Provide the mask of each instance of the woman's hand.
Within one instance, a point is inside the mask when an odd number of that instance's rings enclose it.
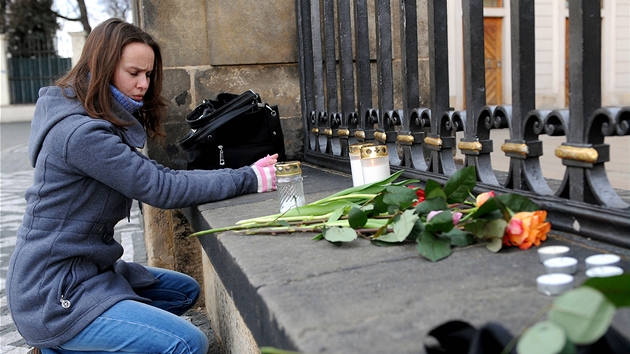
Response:
[[[263,193],[268,191],[272,191],[277,189],[276,182],[275,165],[277,162],[278,154],[272,154],[260,159],[254,163],[251,167],[256,174],[258,180],[258,184],[257,193]]]

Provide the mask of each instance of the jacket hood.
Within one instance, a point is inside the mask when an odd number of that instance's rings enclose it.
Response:
[[[28,150],[30,163],[34,167],[42,147],[44,141],[49,131],[59,122],[68,117],[77,115],[88,117],[86,110],[78,100],[73,98],[74,94],[73,90],[69,89],[63,89],[57,86],[49,86],[40,89],[32,122]],[[121,138],[129,145],[136,148],[142,148],[146,141],[146,133],[138,120],[114,100],[113,112],[120,119],[126,122],[133,123],[133,125],[127,126],[123,129],[119,129]],[[65,90],[65,96],[63,90]]]

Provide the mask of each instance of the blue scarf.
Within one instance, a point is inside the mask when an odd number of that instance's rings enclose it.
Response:
[[[132,114],[139,110],[143,105],[143,101],[137,101],[127,96],[121,92],[112,85],[110,83],[110,86],[113,96],[126,110]]]

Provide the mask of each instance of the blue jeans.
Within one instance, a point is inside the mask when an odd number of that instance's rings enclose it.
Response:
[[[146,267],[160,280],[155,285],[136,291],[139,295],[154,300],[149,304],[129,300],[121,301],[106,311],[75,337],[57,348],[42,349],[42,354],[63,353],[74,354],[78,352],[103,353],[121,352],[130,353],[206,353],[209,345],[206,335],[189,322],[178,316],[184,313],[193,306],[200,294],[199,284],[190,276],[165,269]]]

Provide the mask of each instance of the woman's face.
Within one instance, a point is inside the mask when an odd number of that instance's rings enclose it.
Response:
[[[122,55],[114,74],[113,81],[113,85],[121,92],[127,96],[137,101],[142,101],[144,95],[148,89],[150,82],[150,75],[153,69],[154,59],[154,53],[151,47],[146,44],[135,42],[127,45],[123,48]]]

